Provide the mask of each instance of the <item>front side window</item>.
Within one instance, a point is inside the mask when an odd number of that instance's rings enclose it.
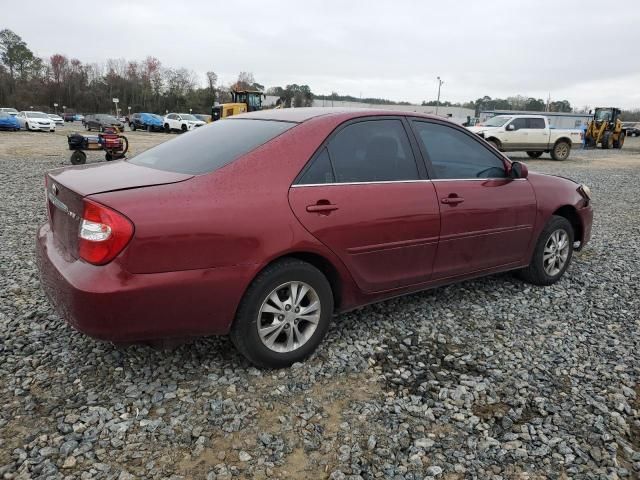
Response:
[[[510,128],[514,130],[518,130],[522,129],[527,128],[527,119],[523,118],[515,118],[509,125]]]
[[[419,178],[416,164],[407,135],[401,120],[371,120],[359,122],[347,126],[337,133],[328,146],[329,154],[335,174],[335,181],[339,183],[415,180]]]
[[[477,140],[469,135],[452,127],[439,124],[420,121],[414,121],[416,133],[434,169],[437,179],[465,179],[488,178],[506,178],[506,173],[503,161],[481,144],[481,140]]]

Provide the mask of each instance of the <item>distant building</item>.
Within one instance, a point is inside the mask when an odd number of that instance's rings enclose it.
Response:
[[[485,111],[480,111],[479,120],[481,123],[495,116],[502,115],[542,115],[547,117],[551,128],[566,129],[581,129],[587,125],[592,116],[591,114],[585,113],[561,112],[518,111],[511,110],[489,110]]]
[[[436,106],[407,105],[371,104],[358,102],[340,101],[336,101],[329,99],[314,99],[311,107],[329,107],[352,108],[366,108],[399,111],[414,112],[435,115],[436,110]],[[459,124],[466,122],[475,116],[474,110],[460,107],[439,106],[438,109],[438,116],[447,118]]]

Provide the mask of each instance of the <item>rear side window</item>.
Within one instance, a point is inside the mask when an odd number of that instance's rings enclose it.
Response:
[[[296,123],[264,120],[236,119],[227,119],[217,121],[154,147],[134,157],[129,161],[134,164],[174,172],[190,174],[202,174],[211,172],[220,168],[293,127]]]
[[[304,185],[321,184],[334,183],[335,181],[333,171],[327,149],[323,148],[319,155],[313,160],[309,167],[297,183]]]
[[[329,153],[335,174],[335,181],[339,183],[388,181],[413,180],[419,179],[416,163],[410,145],[409,140],[401,120],[373,120],[360,122],[349,125],[337,133],[329,144]]]
[[[438,179],[506,178],[504,163],[480,143],[481,141],[454,128],[439,124],[415,121],[414,123],[417,135],[422,144],[433,167]]]
[[[543,129],[545,128],[545,124],[544,119],[538,118],[529,118],[528,121],[528,128],[533,129]]]

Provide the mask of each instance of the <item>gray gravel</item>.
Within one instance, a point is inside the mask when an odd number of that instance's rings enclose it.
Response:
[[[282,371],[259,371],[247,364],[224,338],[207,338],[165,352],[142,346],[119,347],[86,338],[58,319],[40,290],[33,252],[36,226],[44,221],[43,172],[64,162],[68,153],[55,148],[50,157],[0,154],[0,353],[0,478],[87,479],[177,478],[488,479],[529,478],[640,478],[639,296],[640,246],[640,141],[630,141],[622,152],[574,152],[570,161],[559,163],[547,160],[529,161],[530,168],[570,176],[593,187],[596,212],[593,243],[576,256],[565,280],[547,289],[529,286],[506,274],[421,293],[368,307],[337,318],[319,352],[307,362]],[[50,142],[44,134],[19,133],[26,141]],[[0,144],[9,137],[0,132]]]

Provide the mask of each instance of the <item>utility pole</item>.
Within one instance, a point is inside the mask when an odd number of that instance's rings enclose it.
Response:
[[[438,112],[440,103],[440,99],[441,87],[444,82],[439,76],[437,77],[438,83],[438,88],[437,103],[436,110],[435,114],[438,115]]]

